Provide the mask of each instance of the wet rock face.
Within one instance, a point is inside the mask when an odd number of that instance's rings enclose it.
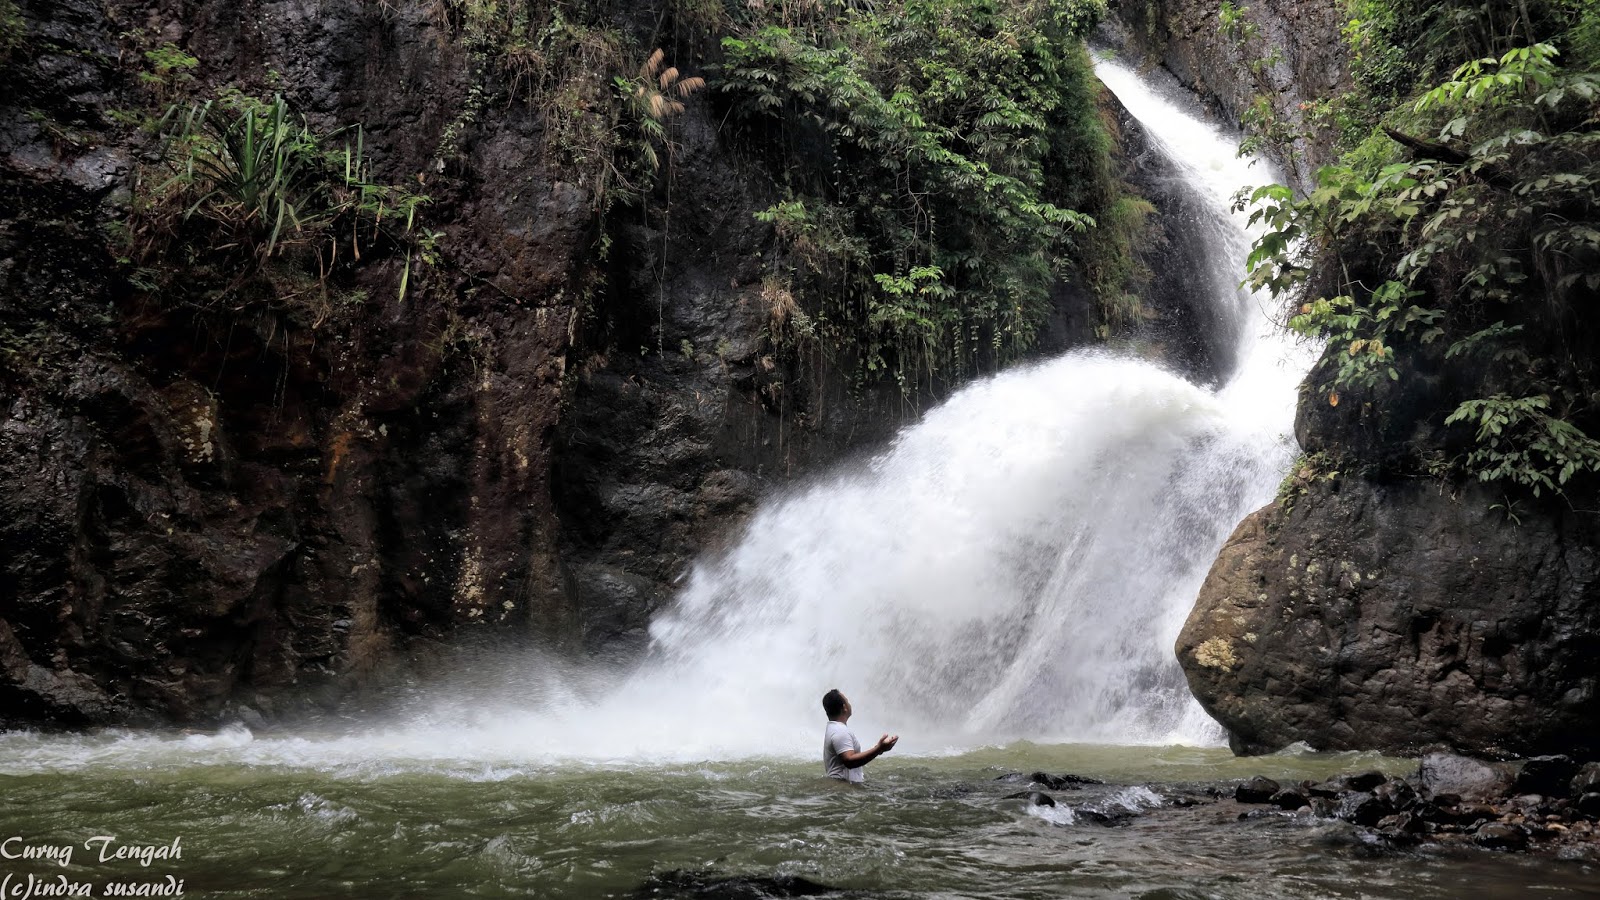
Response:
[[[1272,0],[1234,4],[1235,13],[1226,17],[1218,0],[1121,0],[1113,5],[1121,25],[1116,38],[1133,52],[1157,60],[1198,93],[1215,101],[1227,117],[1237,124],[1252,106],[1264,99],[1276,120],[1298,132],[1311,132],[1312,140],[1297,139],[1290,148],[1273,148],[1290,177],[1304,186],[1318,168],[1332,160],[1335,136],[1329,128],[1315,128],[1308,107],[1349,87],[1348,52],[1341,30],[1348,18],[1341,4]]]
[[[1492,754],[1573,753],[1581,758],[1600,752],[1600,637],[1600,555],[1592,518],[1554,507],[1522,510],[1516,523],[1490,507],[1500,498],[1472,488],[1454,497],[1433,484],[1378,485],[1362,479],[1317,480],[1286,509],[1279,503],[1258,511],[1238,527],[1215,563],[1176,645],[1177,654],[1197,698],[1229,731],[1237,752],[1266,753],[1300,740],[1324,750],[1373,749],[1404,754],[1432,744]]]
[[[582,613],[577,638],[588,654],[629,654],[644,647],[650,617],[670,600],[696,554],[728,541],[768,486],[826,465],[851,448],[886,439],[916,415],[916,403],[871,387],[852,400],[842,372],[819,374],[813,360],[783,358],[766,339],[779,301],[763,281],[776,248],[772,228],[754,217],[780,198],[769,178],[719,144],[714,109],[697,105],[675,120],[672,193],[651,197],[642,209],[618,215],[610,227],[611,255],[621,266],[610,274],[606,298],[582,320],[573,349],[562,420],[553,434],[553,498],[560,521],[563,569]]]
[[[283,89],[319,128],[366,121],[366,146],[390,180],[425,170],[443,124],[458,114],[469,63],[420,7],[265,2],[245,13],[225,4],[202,4],[176,19],[141,1],[26,4],[27,41],[8,63],[0,123],[0,479],[0,717],[67,725],[259,715],[331,703],[402,659],[404,649],[470,626],[557,633],[573,611],[561,577],[549,483],[549,449],[575,310],[563,291],[592,243],[591,203],[527,154],[483,153],[470,176],[435,184],[441,247],[458,266],[397,300],[398,261],[373,262],[337,286],[362,299],[313,316],[276,300],[195,309],[135,292],[107,245],[105,226],[125,218],[138,130],[118,127],[108,112],[152,102],[135,87],[139,54],[118,43],[136,23],[202,57],[205,83],[255,86],[268,68],[282,73]],[[535,112],[516,106],[485,127],[484,146],[502,147],[535,132]],[[531,187],[506,193],[500,174],[514,167]],[[492,300],[469,287],[494,278]]]
[[[66,0],[22,4],[29,39],[6,63],[0,106],[0,554],[0,719],[63,725],[265,717],[331,706],[436,646],[472,635],[536,639],[589,655],[636,652],[694,556],[729,539],[765,490],[890,436],[953,385],[907,399],[896,388],[848,385],[849,361],[802,354],[776,358],[764,341],[783,305],[764,288],[762,274],[783,267],[772,231],[753,217],[781,197],[770,176],[725,144],[709,92],[673,121],[672,181],[636,207],[604,218],[591,184],[551,157],[539,106],[518,100],[465,45],[448,3],[267,0],[244,7],[205,0],[179,13],[155,0]],[[434,200],[421,214],[445,263],[412,273],[408,300],[397,299],[402,260],[374,258],[338,277],[346,297],[324,317],[290,309],[281,296],[199,310],[136,291],[106,241],[106,225],[124,220],[141,137],[109,114],[160,103],[137,85],[144,48],[169,42],[198,57],[197,95],[231,84],[261,95],[281,91],[318,132],[361,123],[377,181],[414,184]],[[1084,339],[1091,298],[1063,291],[1051,351]],[[623,29],[657,41],[661,6],[594,0]]]

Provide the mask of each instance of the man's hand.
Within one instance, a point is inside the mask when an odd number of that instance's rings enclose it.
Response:
[[[880,738],[876,750],[879,754],[893,749],[898,740],[898,735],[894,735],[885,734]]]

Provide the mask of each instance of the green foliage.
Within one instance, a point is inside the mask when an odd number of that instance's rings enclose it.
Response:
[[[615,79],[641,67],[629,41],[619,32],[601,4],[539,0],[444,0],[442,5],[475,63],[475,82],[459,118],[448,126],[441,140],[441,160],[458,158],[476,121],[492,95],[509,102],[529,102],[540,111],[544,151],[569,169],[574,180],[594,186],[597,207],[609,204],[613,187],[634,196],[646,186],[630,180],[629,160],[618,160],[624,154],[623,104],[618,102]]]
[[[1290,148],[1296,136],[1294,129],[1277,114],[1270,95],[1265,92],[1254,96],[1251,102],[1240,115],[1240,123],[1245,135],[1238,152],[1241,157],[1259,153],[1271,146]]]
[[[665,55],[663,50],[657,48],[640,68],[637,76],[631,79],[618,76],[613,80],[632,121],[642,136],[638,146],[645,166],[652,173],[660,168],[657,146],[671,146],[666,124],[669,119],[684,111],[684,100],[705,87],[705,80],[699,76],[684,78],[676,67],[663,67]]]
[[[1354,133],[1359,137],[1374,126],[1382,112],[1403,103],[1418,86],[1438,82],[1465,60],[1502,55],[1515,48],[1547,42],[1583,61],[1600,58],[1593,0],[1518,0],[1508,3],[1489,3],[1473,0],[1349,0],[1350,19],[1343,30],[1352,55],[1352,75],[1357,87],[1351,109],[1365,126]]]
[[[1549,414],[1551,397],[1542,395],[1514,399],[1498,394],[1489,398],[1464,402],[1446,420],[1447,424],[1464,423],[1476,426],[1477,447],[1469,453],[1465,465],[1483,481],[1503,480],[1531,489],[1535,496],[1546,490],[1558,492],[1579,472],[1600,473],[1600,443],[1567,421]]]
[[[602,4],[538,0],[445,0],[440,9],[478,66],[474,91],[441,140],[440,159],[461,160],[480,109],[493,102],[528,102],[539,110],[546,153],[590,191],[602,216],[615,203],[657,202],[656,188],[667,188],[663,215],[670,215],[674,120],[690,97],[710,86],[730,108],[733,141],[775,151],[769,158],[786,198],[757,217],[775,227],[795,270],[774,274],[781,289],[763,290],[787,311],[773,321],[772,340],[818,346],[845,356],[861,378],[893,377],[905,383],[999,364],[1031,348],[1049,310],[1049,290],[1064,273],[1086,274],[1111,319],[1138,314],[1124,283],[1134,268],[1128,248],[1144,218],[1137,204],[1118,207],[1108,141],[1095,101],[1098,89],[1080,40],[1104,14],[1105,0],[847,0],[674,0],[664,8],[672,51],[683,61],[702,49],[712,56],[708,83],[671,65],[670,54],[618,32],[615,13]],[[1112,227],[1090,231],[1099,212],[1114,212]],[[796,294],[806,298],[814,316],[800,315]]]
[[[715,86],[733,99],[736,121],[782,145],[789,200],[759,215],[789,240],[829,301],[822,320],[824,336],[857,351],[865,374],[888,372],[902,381],[962,372],[1015,357],[1033,345],[1048,309],[1048,292],[1054,280],[1092,255],[1095,246],[1085,233],[1096,221],[1080,208],[1110,206],[1106,163],[1108,142],[1093,102],[1095,87],[1081,37],[1104,13],[1100,0],[889,0],[872,4],[831,4],[813,16],[784,11],[786,26],[747,13],[736,33],[721,42],[726,59]]]
[[[1149,201],[1133,196],[1121,196],[1114,200],[1097,218],[1097,227],[1086,235],[1086,246],[1077,261],[1099,301],[1101,321],[1096,330],[1102,340],[1110,339],[1116,330],[1136,325],[1148,315],[1138,296],[1130,292],[1130,287],[1149,278],[1151,274],[1135,258],[1132,248],[1147,238],[1147,219],[1157,211]]]
[[[379,184],[372,179],[360,128],[336,148],[326,146],[331,137],[317,136],[302,117],[293,115],[281,95],[265,101],[230,89],[215,99],[172,107],[164,119],[158,160],[139,173],[128,237],[132,259],[146,271],[174,273],[171,263],[225,265],[217,257],[239,266],[241,275],[264,272],[274,261],[292,257],[325,276],[344,252],[353,263],[374,249],[406,248],[407,260],[398,289],[403,300],[409,284],[417,212],[429,198],[401,188]]]
[[[0,67],[4,66],[9,60],[12,53],[22,46],[26,38],[26,24],[14,0],[0,0]]]
[[[1257,189],[1246,202],[1265,229],[1249,258],[1249,282],[1279,295],[1305,293],[1290,324],[1303,334],[1329,341],[1322,371],[1330,379],[1315,389],[1336,406],[1343,391],[1368,403],[1386,396],[1379,385],[1402,380],[1418,366],[1449,369],[1456,380],[1490,396],[1465,394],[1441,424],[1476,427],[1471,448],[1455,460],[1456,471],[1539,491],[1561,491],[1577,474],[1600,472],[1600,397],[1600,318],[1595,312],[1600,286],[1600,126],[1595,116],[1600,83],[1589,60],[1563,68],[1557,46],[1537,42],[1460,64],[1450,77],[1388,114],[1386,136],[1374,136],[1346,154],[1344,162],[1318,172],[1316,189],[1301,199],[1280,184]]]
[[[140,80],[147,85],[157,86],[164,89],[181,88],[193,82],[193,71],[198,67],[199,59],[183,51],[170,42],[145,52],[145,58],[152,68],[139,74]]]
[[[1421,296],[1421,292],[1409,290],[1400,282],[1390,281],[1379,286],[1365,303],[1358,304],[1353,297],[1319,298],[1302,306],[1299,314],[1290,319],[1290,326],[1302,335],[1327,338],[1331,346],[1342,349],[1335,357],[1338,363],[1332,385],[1371,389],[1382,379],[1400,380],[1395,364],[1394,345],[1409,341],[1429,345],[1444,333],[1438,324],[1444,316],[1443,311],[1421,307],[1408,301]],[[1338,402],[1336,388],[1330,388],[1329,399],[1335,406]]]
[[[1249,8],[1238,6],[1228,0],[1223,0],[1219,8],[1219,29],[1223,35],[1239,43],[1245,43],[1253,40],[1259,36],[1259,26],[1248,18]]]

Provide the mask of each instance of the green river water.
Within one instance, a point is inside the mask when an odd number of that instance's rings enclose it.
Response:
[[[687,869],[729,876],[801,876],[842,890],[837,896],[903,898],[999,897],[1260,898],[1600,897],[1600,874],[1587,864],[1461,848],[1374,850],[1345,824],[1275,815],[1241,821],[1232,801],[1179,808],[1169,800],[1203,783],[1264,774],[1289,781],[1364,770],[1409,771],[1415,763],[1366,755],[1289,755],[1241,760],[1218,748],[1018,744],[945,756],[887,756],[870,766],[868,787],[854,790],[819,777],[820,762],[791,759],[745,759],[697,764],[404,762],[319,764],[316,740],[275,738],[277,764],[190,749],[185,737],[115,736],[56,738],[14,734],[0,737],[4,855],[17,858],[25,847],[73,846],[70,866],[48,859],[0,858],[5,898],[24,898],[29,883],[89,885],[94,897],[116,884],[163,883],[195,898],[629,897],[658,872]],[[1054,795],[1065,805],[1052,810],[1001,799],[1021,786],[994,781],[1000,774],[1038,770],[1089,775],[1109,784]],[[100,860],[116,847],[169,846],[177,838],[180,858]],[[1073,811],[1138,812],[1124,826],[1097,825]]]

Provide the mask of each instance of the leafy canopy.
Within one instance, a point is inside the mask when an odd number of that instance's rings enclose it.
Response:
[[[799,277],[816,279],[831,299],[823,315],[824,332],[858,349],[865,373],[889,371],[903,382],[1006,360],[1032,347],[1048,311],[1050,286],[1083,259],[1095,218],[1083,209],[1107,204],[1107,140],[1094,107],[1095,87],[1081,39],[1105,11],[1101,0],[885,0],[876,4],[830,4],[827,14],[784,26],[755,16],[721,42],[726,59],[715,86],[732,99],[738,122],[783,148],[781,163],[790,197],[759,217],[778,226],[808,265]]]

